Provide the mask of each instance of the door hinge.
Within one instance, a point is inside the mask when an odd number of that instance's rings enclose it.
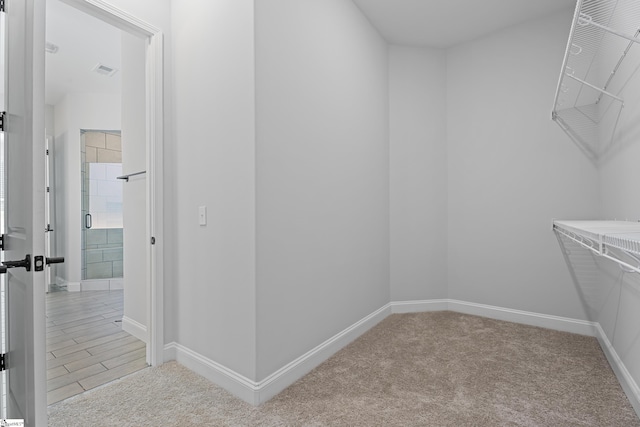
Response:
[[[5,12],[5,0],[0,0],[0,12]]]
[[[2,111],[4,112],[0,112],[0,131],[5,131],[6,113],[6,112]],[[0,11],[4,11],[4,8],[1,10]],[[1,1],[3,0],[0,0]]]
[[[49,193],[50,191],[50,187],[46,187],[46,192]]]
[[[3,251],[5,248],[4,243],[5,239],[5,235],[3,234],[1,235],[0,236],[0,251]]]
[[[5,371],[6,369],[6,364],[5,366],[6,360],[6,354],[0,354],[0,371]]]

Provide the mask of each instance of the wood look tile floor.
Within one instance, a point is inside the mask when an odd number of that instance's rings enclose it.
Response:
[[[47,396],[48,404],[55,403],[135,372],[147,367],[145,343],[123,331],[121,325],[123,314],[123,290],[111,291],[68,292],[64,291],[48,293],[46,298],[47,308]]]

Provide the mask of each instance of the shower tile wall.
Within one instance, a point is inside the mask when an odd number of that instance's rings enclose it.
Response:
[[[83,220],[92,205],[93,227],[86,230],[83,222],[82,280],[116,278],[123,276],[123,231],[121,223],[121,213],[119,221],[113,214],[122,211],[121,192],[121,183],[113,183],[114,177],[121,174],[121,168],[122,156],[120,135],[115,133],[92,131],[88,131],[83,134],[82,154],[83,204],[82,216]],[[112,197],[120,195],[120,202]],[[102,212],[96,214],[96,209]]]
[[[93,229],[87,230],[86,237],[86,266],[85,279],[94,279],[115,278],[123,276],[123,228],[115,229]]]

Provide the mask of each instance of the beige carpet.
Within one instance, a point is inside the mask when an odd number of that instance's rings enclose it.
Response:
[[[169,363],[159,368],[150,368],[106,386],[51,406],[49,410],[49,426],[408,426],[640,426],[640,422],[619,385],[596,340],[592,338],[449,312],[439,312],[391,316],[272,400],[257,408],[248,405],[176,363]]]

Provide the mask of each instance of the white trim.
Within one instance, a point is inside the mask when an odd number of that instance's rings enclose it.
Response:
[[[393,302],[390,304],[392,313],[396,314],[409,313],[426,312],[445,311],[449,309],[449,300],[443,299],[438,299],[436,300],[427,300],[405,301]]]
[[[179,344],[175,342],[171,342],[171,343],[165,345],[163,355],[163,363],[166,363],[172,361],[177,361],[178,359],[178,347],[184,347]]]
[[[59,278],[57,282],[67,287],[67,292],[79,292],[102,291],[107,291],[120,290],[124,289],[124,283],[122,278],[100,279],[93,279],[83,280],[80,282],[68,282]]]
[[[147,360],[153,367],[162,364],[164,347],[164,198],[164,158],[163,153],[164,141],[163,116],[164,112],[163,87],[164,83],[163,66],[163,35],[159,31],[149,38],[149,45],[147,49],[146,81],[147,87],[146,113],[147,117],[147,146],[148,162],[147,171],[149,171],[147,182],[148,218],[147,243],[153,238],[155,243],[149,246],[147,284],[148,294],[147,319],[148,325],[152,325],[147,348]]]
[[[59,286],[66,287],[67,291],[70,292],[80,292],[81,290],[81,282],[70,282],[58,276],[56,278],[56,282]]]
[[[258,383],[259,403],[265,402],[276,395],[328,359],[333,355],[383,320],[391,313],[390,305],[387,304],[311,350],[267,377]]]
[[[186,347],[174,342],[164,346],[165,354],[165,361],[174,360],[209,380],[228,391],[237,397],[252,405],[258,405],[259,385],[255,382],[236,372]]]
[[[253,405],[259,405],[265,402],[292,384],[381,321],[391,313],[389,303],[329,339],[308,352],[289,363],[263,380],[256,382],[186,347],[174,342],[164,347],[165,353],[165,361],[174,360],[222,387],[236,396]]]
[[[500,307],[448,299],[441,299],[439,300],[409,301],[395,302],[391,303],[392,312],[397,313],[423,312],[434,311],[443,311],[447,310],[456,312],[484,317],[544,328],[590,336],[596,336],[595,323],[587,321],[550,315],[536,313]]]
[[[595,336],[595,323],[593,322],[563,317],[536,313],[494,306],[466,302],[454,300],[450,300],[449,305],[449,310],[456,312],[474,315],[538,327],[589,336]]]
[[[124,279],[122,278],[114,278],[109,280],[109,289],[110,291],[119,290],[123,290],[124,288]]]
[[[70,5],[79,10],[84,12],[131,34],[143,37],[151,37],[162,32],[158,28],[154,26],[103,0],[60,0]]]
[[[82,292],[91,291],[110,291],[110,279],[90,279],[88,280],[84,280],[80,282]]]
[[[154,236],[156,245],[150,245],[147,257],[147,312],[149,335],[147,350],[147,362],[153,366],[162,365],[164,348],[164,263],[163,190],[164,104],[164,55],[164,43],[162,31],[156,27],[103,0],[61,0],[66,3],[124,31],[148,39],[146,54],[146,86],[147,176],[148,226],[146,235],[148,243]]]
[[[67,285],[67,291],[70,292],[81,292],[82,290],[81,283],[79,282],[67,282],[66,287]]]
[[[148,343],[148,338],[147,327],[144,325],[126,316],[123,316],[122,321],[122,330],[132,335],[141,341]]]
[[[164,347],[164,361],[175,360],[230,392],[245,401],[253,405],[264,403],[289,386],[392,313],[410,313],[444,311],[451,311],[533,326],[596,337],[619,381],[636,412],[640,417],[640,389],[611,344],[599,323],[480,304],[448,299],[415,301],[400,301],[387,304],[280,369],[261,381],[256,382],[177,343],[170,343]]]
[[[617,353],[600,324],[596,324],[596,336],[605,355],[610,365],[623,389],[635,411],[640,418],[640,388],[627,369],[624,363]]]

